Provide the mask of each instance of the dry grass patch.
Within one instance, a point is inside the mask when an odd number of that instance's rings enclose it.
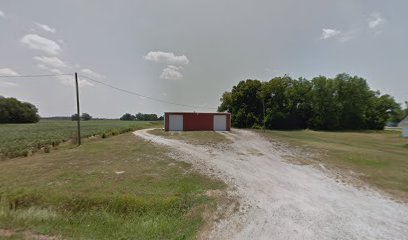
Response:
[[[190,144],[197,145],[203,145],[216,147],[220,145],[227,145],[233,142],[226,137],[225,133],[221,132],[211,131],[190,131],[170,132],[172,131],[167,132],[161,129],[154,129],[149,131],[149,133],[170,139],[175,139],[184,141]]]

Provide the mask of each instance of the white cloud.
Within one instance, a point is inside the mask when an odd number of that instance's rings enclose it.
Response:
[[[370,14],[368,21],[368,27],[371,29],[375,29],[381,25],[385,20],[381,15],[381,14],[377,12],[374,12]]]
[[[157,63],[161,63],[177,65],[184,65],[189,64],[189,62],[188,58],[184,55],[182,55],[178,56],[171,52],[154,51],[150,51],[144,58],[145,60],[152,61]]]
[[[82,69],[79,71],[87,75],[88,77],[93,78],[102,78],[106,77],[89,69]]]
[[[4,12],[0,10],[0,17],[5,17],[5,16]]]
[[[183,79],[183,74],[179,71],[183,69],[182,67],[178,67],[173,65],[168,65],[164,70],[163,68],[162,74],[161,72],[160,78],[168,80],[179,80]]]
[[[29,48],[43,51],[49,54],[54,55],[58,55],[62,50],[59,44],[54,41],[43,37],[36,34],[27,34],[19,41],[22,43],[28,46]]]
[[[43,64],[56,68],[64,68],[69,67],[65,62],[58,58],[56,57],[36,56],[32,58],[38,61]],[[40,67],[40,68],[44,69],[41,67]]]
[[[342,32],[336,29],[322,29],[321,39],[324,40],[332,38],[340,34]]]
[[[75,63],[74,67],[68,65],[61,60],[57,58],[51,57],[46,57],[42,56],[44,57],[34,57],[34,59],[39,61],[42,63],[37,64],[38,69],[46,70],[51,73],[59,75],[60,76],[56,76],[61,82],[63,85],[70,86],[75,86],[74,78],[74,74],[70,75],[63,75],[61,74],[66,74],[66,72],[60,70],[59,67],[63,67],[63,65],[65,65],[67,69],[73,70],[73,69],[80,65],[76,64]],[[104,76],[97,73],[89,69],[83,69],[79,72],[86,73],[89,77],[98,78],[103,78]],[[91,82],[83,78],[79,75],[78,82],[80,87],[94,86]]]
[[[20,74],[13,70],[14,69],[6,68],[1,68],[0,71],[0,75],[7,76],[19,76]]]
[[[37,23],[39,22],[34,22],[35,25],[41,29],[48,32],[55,33],[56,31],[56,29],[49,26],[45,24]]]

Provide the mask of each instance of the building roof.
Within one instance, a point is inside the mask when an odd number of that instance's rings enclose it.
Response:
[[[408,127],[408,116],[404,118],[398,125],[400,127]]]

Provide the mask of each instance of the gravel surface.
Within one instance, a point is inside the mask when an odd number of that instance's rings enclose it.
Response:
[[[408,205],[394,201],[373,190],[367,189],[358,189],[350,185],[336,181],[322,170],[305,165],[294,165],[284,159],[282,154],[271,143],[252,131],[242,130],[235,130],[223,134],[234,142],[226,146],[201,146],[193,145],[177,140],[168,139],[150,134],[147,129],[134,132],[134,134],[147,140],[159,144],[163,144],[175,150],[171,153],[181,160],[191,162],[195,168],[205,174],[222,179],[230,185],[230,193],[236,195],[240,203],[240,210],[217,223],[207,235],[209,239],[363,239],[408,239]],[[290,148],[282,152],[291,152]]]

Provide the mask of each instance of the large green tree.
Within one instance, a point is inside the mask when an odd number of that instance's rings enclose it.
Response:
[[[239,82],[237,86],[234,86],[231,93],[224,93],[221,99],[222,103],[217,110],[222,111],[227,111],[232,113],[232,117],[231,121],[234,126],[244,128],[252,127],[260,124],[262,115],[262,102],[257,95],[260,90],[262,85],[260,81],[256,80],[248,80]]]
[[[0,100],[0,123],[33,123],[38,122],[40,118],[38,114],[38,110],[32,103],[22,102],[14,98],[6,98],[2,97]]]
[[[232,126],[243,128],[261,126],[265,123],[266,127],[272,129],[299,129],[308,128],[322,130],[365,129],[382,129],[388,119],[400,117],[402,111],[399,106],[391,96],[371,91],[365,79],[343,73],[338,75],[334,78],[328,78],[323,76],[315,77],[310,81],[303,78],[293,79],[288,76],[276,77],[267,82],[262,82],[258,80],[250,80],[242,81],[232,88],[232,92],[224,92],[218,110],[232,112]]]
[[[310,100],[310,92],[311,86],[310,82],[304,79],[295,80],[290,78],[289,76],[275,78],[268,82],[263,82],[261,90],[258,94],[258,98],[265,103],[265,123],[268,128],[288,129],[299,128],[306,128],[306,122],[309,117],[311,109]]]

